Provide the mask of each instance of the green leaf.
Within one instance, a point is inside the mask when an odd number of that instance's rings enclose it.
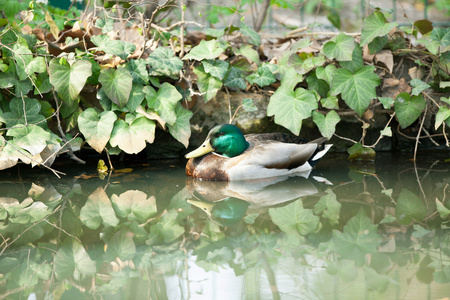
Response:
[[[99,153],[101,153],[105,147],[109,140],[113,129],[114,123],[116,121],[117,117],[115,113],[111,111],[104,111],[99,114],[96,110],[92,108],[88,108],[79,115],[78,120],[79,131],[83,134],[88,144]]]
[[[281,86],[271,97],[267,110],[267,116],[275,116],[275,121],[276,123],[285,127],[298,136],[301,130],[302,120],[311,116],[312,111],[318,108],[317,100],[314,92],[309,91],[302,88],[298,88],[294,91]]]
[[[135,112],[137,108],[141,105],[146,95],[145,94],[143,90],[144,86],[136,84],[133,84],[129,99],[127,104],[126,107],[131,113]]]
[[[89,197],[85,204],[80,211],[80,219],[83,224],[89,228],[93,230],[97,229],[101,225],[113,227],[119,224],[119,220],[116,216],[110,200],[104,191],[103,187],[98,187]]]
[[[14,97],[9,104],[10,112],[6,112],[0,116],[0,120],[5,123],[8,128],[13,127],[18,124],[36,124],[44,128],[48,125],[44,122],[46,118],[40,114],[41,106],[38,100],[32,98],[24,97],[23,99]]]
[[[31,125],[25,126],[19,125],[16,127],[10,128],[7,132],[6,136],[12,136],[14,141],[16,145],[28,151],[33,155],[39,154],[44,150],[47,145],[47,141],[51,139],[51,134],[40,127],[36,125]]]
[[[380,101],[385,109],[390,109],[394,103],[394,99],[391,97],[378,97],[377,99]]]
[[[239,55],[241,55],[245,57],[258,65],[260,64],[260,60],[258,52],[255,50],[254,50],[252,46],[248,44],[244,44],[246,45],[241,46],[241,48],[233,48],[233,51],[236,56]]]
[[[414,79],[410,81],[410,85],[413,86],[413,91],[412,89],[411,95],[418,95],[423,91],[431,87],[430,86],[430,85],[417,78],[414,78]]]
[[[123,229],[118,232],[116,232],[108,242],[108,247],[105,254],[105,261],[113,261],[117,258],[123,261],[127,260],[132,259],[136,252],[136,246],[133,239],[133,234],[127,230]]]
[[[450,45],[450,29],[448,26],[447,28],[443,27],[436,27],[432,30],[430,38],[433,41],[439,42],[441,46],[445,48],[446,47]]]
[[[261,45],[261,38],[259,34],[254,30],[243,22],[241,22],[240,25],[240,30],[243,35],[248,37],[250,43],[258,47]]]
[[[325,80],[317,78],[315,70],[306,78],[306,82],[308,83],[308,90],[316,91],[321,97],[327,97],[327,95],[330,89],[329,85]]]
[[[179,73],[183,66],[183,63],[180,58],[176,57],[174,53],[171,49],[162,47],[157,47],[149,56],[147,60],[153,70],[163,75],[170,76],[179,74]]]
[[[392,132],[391,127],[388,127],[384,128],[384,129],[380,131],[380,135],[390,137],[392,137]]]
[[[158,223],[150,227],[150,232],[149,239],[146,243],[150,245],[161,242],[165,243],[169,243],[175,240],[182,235],[185,231],[184,227],[180,226],[177,222],[177,218],[178,214],[176,210],[170,210],[162,216]]]
[[[103,51],[107,54],[117,55],[122,59],[126,59],[131,52],[135,51],[136,47],[133,43],[120,40],[111,40],[108,35],[96,35],[91,37],[91,41],[97,46],[99,51]]]
[[[124,68],[118,68],[117,70],[113,69],[105,69],[101,70],[99,77],[99,82],[101,83],[105,93],[110,100],[119,106],[119,108],[123,108],[127,103],[129,99],[130,93],[132,88],[133,78],[128,69]]]
[[[74,101],[78,96],[85,85],[87,78],[92,75],[92,66],[90,62],[86,60],[77,60],[70,65],[64,58],[53,58],[49,65],[50,82],[55,88],[62,100],[70,102]]]
[[[31,74],[28,70],[27,66],[31,64],[33,57],[32,53],[28,48],[28,47],[17,43],[12,47],[13,51],[14,49],[13,56],[16,62],[16,68],[17,75],[20,81],[24,80],[30,76]]]
[[[385,292],[388,287],[389,283],[393,283],[398,285],[398,283],[396,282],[387,275],[378,273],[373,269],[366,266],[364,268],[364,275],[367,289],[370,290],[375,290],[381,293]]]
[[[133,84],[148,84],[149,80],[149,77],[147,69],[147,62],[143,59],[134,59],[129,61],[126,65],[126,67],[130,72],[132,76],[133,80]]]
[[[319,217],[314,215],[311,209],[306,209],[303,207],[303,203],[301,199],[299,199],[294,202],[288,205],[278,208],[270,208],[269,213],[272,220],[283,232],[290,233],[296,232],[302,236],[312,233],[317,232],[321,227],[319,221]]]
[[[437,210],[438,211],[440,216],[442,219],[446,219],[450,214],[450,209],[444,206],[442,202],[441,203],[437,197],[435,201]]]
[[[353,51],[352,56],[352,60],[348,61],[340,61],[339,64],[344,68],[348,70],[353,73],[365,65],[364,64],[362,53],[362,48],[358,46],[356,46]]]
[[[168,124],[168,128],[170,133],[174,137],[187,148],[189,144],[189,140],[191,133],[190,120],[193,114],[190,110],[185,109],[181,104],[182,103],[177,103],[175,110],[176,117],[176,122],[172,125]]]
[[[202,64],[206,73],[210,74],[215,77],[221,80],[223,80],[228,71],[228,69],[229,63],[225,61],[219,60],[204,60],[203,59]]]
[[[213,98],[215,96],[222,86],[222,81],[221,81],[217,78],[205,72],[203,65],[200,65],[194,69],[194,72],[197,76],[197,84],[199,89],[201,93],[204,93],[205,101],[206,102]]]
[[[335,66],[330,64],[331,65],[327,65],[324,69],[324,67],[318,67],[316,70],[316,74],[317,78],[321,79],[325,81],[329,84],[331,84],[331,82],[334,72],[336,69],[336,67]]]
[[[153,108],[164,121],[171,125],[175,124],[177,116],[176,117],[175,109],[177,102],[182,99],[182,96],[174,86],[167,82],[164,82],[160,87],[158,91],[155,96],[147,94],[146,98],[148,103],[149,108]],[[145,88],[143,92],[146,92]]]
[[[377,247],[380,242],[380,237],[377,231],[377,225],[372,224],[371,220],[367,216],[363,209],[360,209],[356,215],[350,219],[343,229],[343,233],[337,230],[333,230],[333,237],[332,239],[335,245],[335,251],[344,258],[352,259],[360,262],[363,261],[366,254],[375,253],[377,252]]]
[[[389,39],[387,35],[383,35],[385,36],[379,36],[377,37],[368,44],[368,46],[370,54],[374,54],[382,50],[387,43],[388,43]]]
[[[196,60],[200,61],[204,59],[213,59],[217,58],[220,54],[222,54],[224,50],[222,48],[218,48],[217,41],[218,40],[212,40],[208,41],[202,40],[201,41],[198,45],[191,49],[189,53],[183,57],[183,60],[190,59]]]
[[[412,234],[413,237],[417,238],[421,238],[428,234],[432,232],[432,231],[425,228],[417,224],[415,224],[413,225],[414,231]]]
[[[372,148],[363,147],[361,143],[356,143],[346,151],[350,154],[349,155],[348,159],[350,160],[367,161],[374,161],[376,153],[375,152]]]
[[[330,188],[325,191],[327,195],[321,197],[319,201],[315,204],[314,209],[314,214],[322,214],[322,217],[328,219],[331,225],[336,225],[339,223],[340,211],[342,205],[338,202],[334,193]]]
[[[435,130],[437,130],[440,125],[444,122],[449,119],[450,115],[450,109],[444,106],[440,106],[438,111],[435,117]]]
[[[383,13],[379,12],[380,11],[375,11],[364,19],[361,34],[361,47],[371,42],[377,37],[383,36],[387,34],[394,28],[399,25],[395,22],[389,23],[386,19]]]
[[[344,61],[352,59],[352,53],[355,46],[354,38],[343,33],[341,33],[331,39],[326,43],[324,45],[322,50],[325,56],[330,59],[335,59],[339,61]]]
[[[117,216],[130,220],[135,220],[141,223],[146,222],[150,218],[154,216],[157,212],[156,200],[154,196],[148,197],[146,193],[136,190],[129,190],[119,195],[113,194],[111,198],[112,203]]]
[[[449,265],[446,265],[442,266],[442,269],[438,270],[433,273],[433,278],[435,282],[441,284],[445,284],[450,282],[450,267]]]
[[[72,238],[68,238],[62,245],[59,249],[54,259],[54,268],[57,278],[62,279],[68,278],[72,276],[77,280],[81,279],[81,275],[88,275],[96,273],[96,266],[95,262],[91,259],[86,251],[83,247],[81,243],[76,240]]]
[[[329,97],[320,99],[320,102],[323,107],[329,109],[336,110],[334,109],[339,109],[339,105],[337,96],[330,96],[328,92],[328,96]]]
[[[145,149],[146,145],[146,141],[153,144],[155,132],[155,125],[154,121],[150,120],[143,116],[139,117],[136,117],[130,114],[127,114],[125,120],[119,120],[115,122],[113,130],[111,136],[110,141],[111,147],[118,147],[125,152],[129,154],[136,154]]]
[[[40,57],[35,57],[27,66],[28,73],[31,75],[31,74],[36,73],[42,73],[47,72],[46,63],[44,57],[42,57],[38,56]]]
[[[423,220],[426,215],[427,209],[423,202],[418,196],[407,189],[403,188],[400,193],[397,201],[396,212],[396,217],[400,224],[405,225],[409,225],[413,220],[420,222]]]
[[[257,69],[257,72],[250,75],[246,77],[250,84],[256,84],[261,87],[267,86],[275,82],[277,80],[276,79],[273,73],[268,67],[262,66]]]
[[[321,134],[329,139],[332,137],[335,131],[336,124],[339,123],[340,119],[339,115],[333,110],[332,110],[328,112],[326,116],[318,112],[313,111],[312,115],[314,123],[317,125]]]
[[[242,108],[247,112],[251,112],[256,111],[258,110],[256,106],[254,105],[253,100],[254,99],[248,98],[244,98],[242,101]]]
[[[247,85],[243,77],[242,76],[242,72],[238,69],[232,66],[229,70],[224,82],[224,85],[231,88],[243,89],[244,90],[245,89]]]
[[[364,66],[357,70],[354,74],[345,69],[338,69],[334,72],[331,85],[331,91],[332,95],[336,95],[340,93],[343,99],[349,107],[353,109],[360,117],[362,115],[369,105],[371,100],[376,97],[376,93],[375,89],[380,83],[380,78],[373,71],[376,69],[372,66]]]
[[[305,74],[314,69],[321,66],[326,62],[325,58],[321,55],[317,56],[309,57],[305,59],[302,59],[298,54],[294,53],[289,58],[288,62],[290,66],[293,66],[297,73],[301,75]]]
[[[395,100],[394,104],[394,108],[396,113],[396,116],[402,128],[405,128],[412,124],[420,116],[426,105],[426,101],[424,99],[422,95],[412,97],[411,99],[408,93],[400,93]]]

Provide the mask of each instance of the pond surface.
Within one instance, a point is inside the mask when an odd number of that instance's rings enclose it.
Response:
[[[0,299],[448,299],[450,295],[450,194],[450,164],[445,161],[450,155],[422,153],[416,165],[404,155],[378,154],[376,163],[348,163],[345,155],[329,154],[322,160],[308,178],[298,177],[235,183],[203,182],[185,179],[183,162],[151,162],[142,166],[128,165],[103,179],[98,178],[94,162],[89,166],[53,166],[67,173],[61,180],[45,170],[22,168],[0,172]]]

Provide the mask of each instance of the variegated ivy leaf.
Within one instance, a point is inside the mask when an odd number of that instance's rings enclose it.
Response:
[[[261,87],[263,87],[271,84],[275,82],[277,80],[276,79],[273,73],[268,67],[264,66],[257,68],[257,72],[250,75],[246,77],[250,84],[256,84]]]
[[[162,47],[157,47],[155,51],[150,54],[147,60],[151,67],[152,67],[152,71],[155,71],[163,75],[169,76],[178,74],[183,67],[183,63],[180,58],[176,57],[173,51],[170,49]]]

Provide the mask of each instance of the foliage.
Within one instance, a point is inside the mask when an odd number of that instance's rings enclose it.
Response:
[[[249,277],[257,271],[262,274],[257,290],[267,286],[268,274],[283,274],[284,280],[271,283],[281,292],[288,286],[291,292],[295,289],[328,289],[322,285],[325,279],[336,289],[327,293],[341,293],[356,286],[353,297],[359,298],[371,291],[381,298],[390,298],[387,289],[394,293],[410,291],[408,283],[414,277],[416,290],[425,291],[432,285],[435,294],[448,292],[450,256],[448,225],[450,214],[447,192],[449,177],[444,163],[436,165],[430,161],[428,169],[423,163],[413,172],[405,172],[410,164],[394,173],[381,172],[377,175],[355,167],[346,177],[344,168],[332,187],[298,177],[291,180],[269,182],[267,186],[244,182],[226,187],[217,182],[186,182],[182,167],[170,169],[171,180],[167,180],[168,173],[152,166],[151,181],[148,176],[148,168],[128,174],[124,171],[113,174],[110,180],[99,180],[96,175],[70,176],[56,180],[51,176],[39,178],[39,182],[25,181],[15,182],[13,177],[0,187],[6,194],[0,198],[0,224],[3,242],[0,248],[0,267],[3,279],[0,283],[0,294],[7,298],[26,297],[32,293],[48,293],[63,298],[76,290],[85,296],[110,298],[111,293],[128,299],[126,292],[143,285],[153,292],[160,291],[159,299],[185,285],[198,285],[201,272],[228,270],[237,277]],[[170,283],[170,278],[180,280],[179,285],[159,285],[159,279]],[[308,195],[285,202],[298,192],[303,193],[304,187]],[[299,272],[303,278],[313,274],[317,280],[299,281]],[[195,269],[197,276],[192,280],[185,274]],[[232,194],[240,197],[223,199],[221,195]],[[225,274],[221,272],[210,276],[218,279]],[[207,202],[217,196],[221,197],[220,201]],[[336,175],[335,169],[322,175]],[[319,193],[311,195],[312,187]],[[383,186],[393,186],[388,191]],[[249,297],[251,289],[244,292]]]
[[[162,20],[158,25],[153,18],[140,23],[133,18],[122,18],[134,12],[125,7],[100,7],[96,18],[74,8],[66,12],[32,2],[27,8],[23,3],[11,3],[7,1],[1,4],[0,8],[8,12],[1,21],[4,25],[0,38],[2,48],[0,64],[0,169],[7,169],[20,161],[28,164],[50,166],[57,155],[68,151],[73,158],[83,141],[100,153],[106,150],[110,153],[138,153],[155,140],[156,130],[166,130],[185,147],[189,146],[191,112],[188,108],[193,96],[202,96],[205,102],[210,101],[223,89],[235,91],[248,90],[270,95],[266,114],[296,135],[300,134],[303,120],[311,119],[323,135],[330,139],[334,134],[342,112],[350,113],[370,123],[370,118],[363,114],[379,109],[380,105],[391,114],[395,113],[398,121],[403,129],[424,121],[423,111],[435,112],[435,128],[450,124],[448,103],[436,101],[427,94],[430,88],[438,92],[449,90],[450,45],[448,28],[430,28],[420,41],[425,48],[410,48],[407,34],[388,21],[382,12],[375,11],[364,19],[360,40],[341,32],[320,45],[312,45],[314,39],[303,39],[293,43],[289,41],[282,54],[267,58],[259,46],[264,43],[259,34],[241,20],[239,27],[230,26],[222,30],[204,30],[211,35],[195,44],[179,28],[191,21],[164,28]],[[385,96],[381,85],[393,68],[393,55],[407,55],[411,52],[422,59],[415,64],[431,76],[416,76],[408,83],[414,88],[410,91]],[[223,7],[222,14],[240,14],[243,8]],[[155,10],[155,16],[174,7],[183,12],[185,7],[163,6]],[[423,22],[417,24],[411,34],[416,36],[424,27]],[[118,20],[109,17],[109,12],[124,13]],[[389,122],[383,132],[393,134]],[[273,5],[286,6],[289,2],[277,1]],[[142,8],[135,5],[137,15]],[[211,13],[210,18],[219,17]],[[16,19],[20,12],[21,20]]]

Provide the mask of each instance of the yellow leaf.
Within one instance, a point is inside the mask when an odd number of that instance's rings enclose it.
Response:
[[[58,39],[59,35],[59,30],[56,24],[50,14],[46,11],[45,14],[45,20],[49,26],[50,28],[50,30],[56,41]]]

